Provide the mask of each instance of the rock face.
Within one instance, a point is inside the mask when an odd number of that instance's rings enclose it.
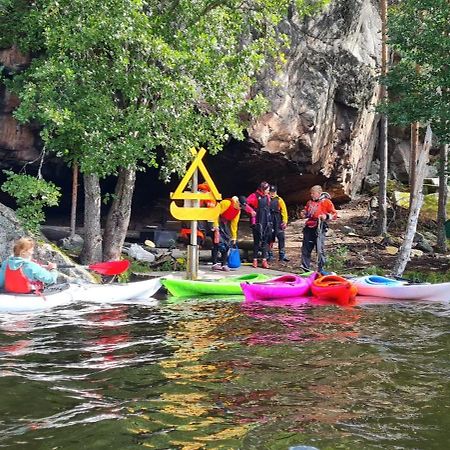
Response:
[[[18,98],[14,95],[7,91],[4,85],[0,85],[0,165],[6,167],[15,161],[35,161],[39,156],[38,141],[38,137],[33,127],[20,125],[12,115],[13,110],[18,106],[19,102]],[[29,64],[30,58],[20,53],[16,47],[0,50],[0,65],[4,66],[7,71],[14,72],[24,68]]]
[[[292,43],[286,66],[280,74],[267,74],[266,81],[261,82],[261,88],[271,101],[271,111],[255,123],[249,131],[250,137],[262,151],[285,157],[299,168],[299,172],[318,175],[317,181],[322,183],[323,177],[330,180],[336,192],[350,196],[360,189],[362,181],[370,166],[377,137],[378,118],[373,109],[380,93],[375,79],[379,63],[380,47],[380,17],[375,2],[368,0],[333,0],[319,15],[304,21],[294,16],[283,26],[283,31],[291,37]],[[303,184],[299,177],[297,185]]]
[[[292,44],[287,56],[287,63],[278,74],[269,68],[260,81],[258,89],[270,100],[271,109],[248,129],[249,139],[244,143],[230,143],[217,158],[217,170],[211,173],[219,179],[226,171],[227,178],[222,186],[222,192],[250,192],[263,179],[278,184],[280,192],[288,203],[303,203],[308,197],[309,186],[322,183],[338,202],[346,200],[359,190],[370,166],[377,138],[377,116],[373,110],[379,95],[375,79],[380,55],[380,21],[376,0],[332,0],[318,15],[305,19],[292,15],[282,26],[282,31],[291,37]],[[0,87],[0,160],[6,166],[10,160],[33,161],[39,156],[40,144],[36,131],[28,127],[19,126],[10,114],[18,100]],[[12,71],[19,70],[30,62],[27,58],[13,48],[0,51],[0,63]]]

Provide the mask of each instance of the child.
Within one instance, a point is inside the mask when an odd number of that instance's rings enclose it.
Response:
[[[315,185],[310,189],[311,200],[308,201],[305,207],[300,214],[301,218],[306,218],[305,226],[303,230],[303,241],[301,257],[301,268],[307,271],[311,270],[311,256],[312,250],[316,247],[318,258],[318,271],[325,275],[324,268],[326,262],[325,253],[325,234],[328,227],[327,221],[337,219],[337,213],[328,193],[322,191],[321,186]]]
[[[6,292],[21,293],[27,293],[38,292],[42,290],[46,284],[55,284],[58,274],[56,270],[56,264],[50,263],[46,266],[42,266],[32,261],[35,244],[34,240],[30,238],[24,237],[15,241],[13,249],[13,256],[8,257],[2,264],[0,270],[0,285]]]

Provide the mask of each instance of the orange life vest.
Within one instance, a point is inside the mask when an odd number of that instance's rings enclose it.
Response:
[[[43,289],[44,285],[41,281],[31,281],[25,276],[21,267],[15,270],[11,269],[7,264],[5,272],[5,279],[4,288],[6,292],[16,293],[21,294],[26,294],[31,293],[35,291],[38,292]]]
[[[240,212],[240,208],[236,209],[234,206],[234,203],[232,199],[227,199],[225,200],[230,200],[230,206],[222,213],[220,217],[225,220],[231,222]]]

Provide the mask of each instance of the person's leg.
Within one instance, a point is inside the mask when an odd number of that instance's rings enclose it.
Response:
[[[258,223],[252,227],[253,239],[253,266],[257,268],[258,253],[261,243],[261,225]]]
[[[311,254],[316,244],[316,229],[314,228],[305,227],[303,231],[303,238],[301,254],[301,266],[305,269],[310,270],[311,266]]]
[[[285,233],[283,230],[279,230],[278,234],[277,235],[279,251],[279,260],[282,261],[288,262],[290,260],[286,257],[285,250]]]
[[[221,246],[220,250],[221,254],[221,262],[222,266],[227,265],[227,261],[229,249],[229,245],[226,243],[222,243]]]
[[[269,244],[268,255],[268,261],[273,261],[274,257],[273,252],[273,246],[274,242],[270,242]]]
[[[269,253],[269,241],[272,235],[273,231],[267,227],[266,227],[265,231],[261,239],[262,260],[262,267],[265,268],[269,268],[267,260]]]
[[[219,248],[219,244],[213,244],[212,251],[211,249],[212,255],[212,261],[213,265],[216,264],[217,264],[218,260]]]

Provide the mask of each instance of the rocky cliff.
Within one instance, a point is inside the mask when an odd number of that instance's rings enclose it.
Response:
[[[375,1],[369,0],[334,0],[318,15],[313,18],[300,20],[294,16],[283,25],[283,31],[292,37],[292,43],[287,64],[281,74],[268,73],[260,87],[271,100],[272,110],[255,123],[250,130],[250,137],[262,151],[283,156],[298,166],[299,172],[317,176],[317,182],[323,182],[325,177],[336,191],[350,196],[358,190],[370,166],[376,141],[378,117],[373,110],[379,96],[376,78],[378,73],[380,49],[380,20]],[[287,185],[302,185],[302,178],[291,177]],[[310,176],[307,181],[314,181]]]
[[[229,163],[230,172],[236,177],[247,180],[248,185],[241,187],[245,191],[263,178],[278,184],[287,201],[298,202],[306,198],[309,186],[318,183],[323,184],[338,198],[345,199],[357,192],[370,166],[376,142],[378,118],[374,111],[378,95],[376,80],[380,51],[380,21],[376,2],[372,0],[332,0],[319,15],[301,20],[294,13],[282,26],[282,30],[292,38],[286,65],[276,74],[269,68],[260,81],[259,87],[271,101],[270,111],[253,124],[248,131],[248,141],[243,145],[229,144],[219,157],[219,172],[224,170],[222,163]],[[39,153],[39,141],[36,131],[29,127],[18,125],[11,113],[18,100],[0,87],[0,156],[3,167],[13,160],[34,161]],[[14,48],[0,51],[0,64],[12,70],[18,70],[29,62],[26,58]],[[236,157],[241,164],[236,172]]]

